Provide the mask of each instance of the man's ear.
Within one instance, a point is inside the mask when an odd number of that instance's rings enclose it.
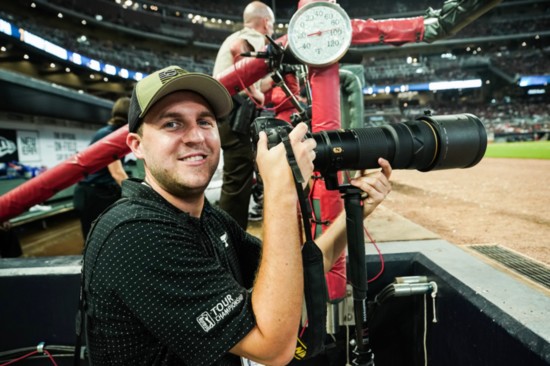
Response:
[[[126,142],[127,144],[130,148],[135,156],[139,159],[143,159],[143,154],[141,150],[141,137],[136,133],[130,133],[127,135]]]

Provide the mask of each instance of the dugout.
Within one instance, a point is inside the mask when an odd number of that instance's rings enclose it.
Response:
[[[369,286],[369,300],[398,276],[425,276],[439,286],[435,300],[435,315],[438,321],[433,324],[434,310],[432,297],[428,295],[425,303],[422,295],[393,298],[381,305],[372,316],[369,329],[377,366],[424,365],[425,356],[429,365],[495,365],[504,366],[521,365],[540,366],[550,364],[550,326],[547,320],[550,298],[547,294],[509,274],[497,269],[462,249],[442,240],[425,240],[382,243],[385,260],[385,270],[380,278]],[[75,340],[75,318],[78,301],[80,266],[80,256],[23,259],[5,259],[0,262],[0,291],[3,297],[0,321],[6,331],[0,333],[1,354],[13,349],[34,347],[41,342],[50,345],[74,346]],[[345,365],[346,349],[342,346],[326,350],[327,354],[302,364]],[[368,250],[366,258],[369,278],[379,271],[378,254]],[[67,355],[55,358],[59,365],[72,365],[72,359]],[[26,360],[22,364],[45,364],[43,360]],[[341,333],[336,338],[344,339]]]

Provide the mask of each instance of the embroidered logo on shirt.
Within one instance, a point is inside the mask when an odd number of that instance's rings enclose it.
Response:
[[[197,319],[198,322],[205,332],[207,332],[212,329],[215,325],[216,324],[208,312],[203,312]]]
[[[239,294],[239,296],[234,299],[231,294],[227,294],[224,298],[208,311],[202,313],[197,317],[197,321],[202,328],[205,332],[209,332],[215,325],[221,321],[234,309],[242,302],[244,298],[243,294]]]
[[[224,233],[220,238],[220,240],[224,243],[226,248],[230,245],[229,244],[227,240],[228,236],[227,233]]]

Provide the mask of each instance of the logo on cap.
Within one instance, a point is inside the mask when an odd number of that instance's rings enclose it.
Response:
[[[168,82],[172,79],[186,73],[184,70],[180,69],[170,69],[158,73],[159,77],[162,84],[164,84]]]

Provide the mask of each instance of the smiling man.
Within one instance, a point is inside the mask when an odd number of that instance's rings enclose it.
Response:
[[[208,204],[204,192],[219,162],[220,146],[218,123],[231,111],[232,103],[228,92],[219,82],[207,75],[187,72],[176,66],[170,66],[139,81],[134,90],[130,107],[128,144],[136,156],[144,161],[145,181],[130,179],[123,182],[123,197],[100,217],[93,228],[85,249],[83,289],[90,359],[93,365],[240,365],[244,359],[272,365],[286,365],[294,355],[303,299],[301,240],[296,207],[297,195],[283,144],[268,149],[266,133],[260,133],[256,161],[264,182],[265,211],[262,242],[247,233],[225,212]],[[369,214],[383,199],[390,190],[389,177],[392,169],[386,161],[381,160],[382,171],[352,180],[353,184],[369,194],[363,213]],[[307,126],[301,123],[289,135],[293,152],[303,177],[311,176],[316,144],[312,138],[306,138]],[[340,217],[319,240],[327,270],[346,246],[344,218]]]

